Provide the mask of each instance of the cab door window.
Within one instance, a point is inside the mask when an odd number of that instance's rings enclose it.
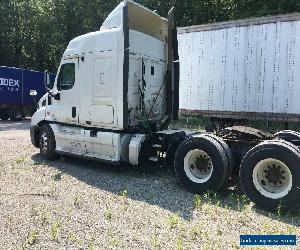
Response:
[[[73,88],[75,81],[75,64],[73,63],[67,63],[62,65],[59,73],[57,83],[57,87],[58,91],[64,90],[68,90]]]

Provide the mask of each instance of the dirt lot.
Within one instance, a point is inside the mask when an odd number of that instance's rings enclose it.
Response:
[[[300,238],[300,219],[298,215],[283,214],[280,210],[274,215],[258,209],[235,187],[228,188],[219,194],[208,194],[197,196],[186,192],[177,185],[174,174],[171,170],[162,168],[152,169],[148,167],[141,168],[115,167],[93,162],[70,158],[62,158],[54,162],[46,162],[41,159],[37,150],[31,144],[29,134],[29,121],[17,123],[0,121],[0,249],[239,249],[239,234],[297,234]]]

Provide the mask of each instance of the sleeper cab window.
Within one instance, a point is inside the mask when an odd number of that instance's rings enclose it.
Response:
[[[57,88],[59,91],[62,90],[68,90],[72,88],[73,88],[75,81],[75,63],[67,63],[62,65],[58,76],[57,84]]]

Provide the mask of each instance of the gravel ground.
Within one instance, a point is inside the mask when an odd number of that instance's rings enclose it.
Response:
[[[278,214],[271,214],[258,209],[236,188],[229,188],[218,194],[208,194],[197,196],[190,194],[177,185],[174,174],[170,169],[142,167],[140,168],[114,167],[100,163],[69,158],[62,158],[53,162],[43,161],[29,140],[28,121],[16,124],[0,121],[0,249],[239,249],[239,234],[297,234],[300,238],[300,217],[296,215],[282,214],[279,210]]]

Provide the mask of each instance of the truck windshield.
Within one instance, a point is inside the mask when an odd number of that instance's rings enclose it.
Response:
[[[58,77],[57,84],[57,88],[59,91],[62,90],[67,90],[71,89],[74,85],[75,81],[75,64],[73,63],[67,63],[63,65],[62,64]]]

